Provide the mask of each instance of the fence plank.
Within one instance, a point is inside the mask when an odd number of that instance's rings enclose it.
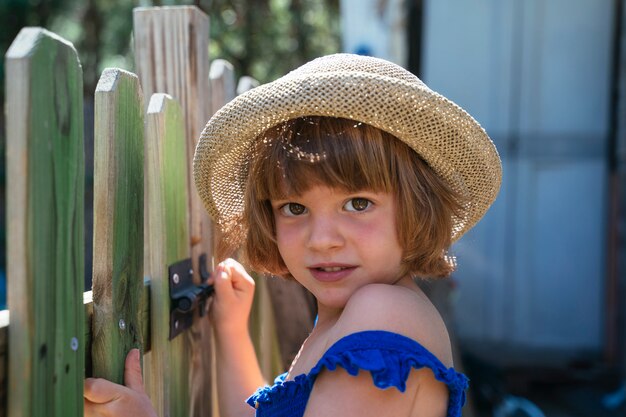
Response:
[[[146,98],[155,93],[168,93],[181,104],[187,133],[186,137],[188,176],[189,243],[192,258],[195,283],[199,282],[198,272],[199,268],[198,261],[200,253],[207,253],[210,260],[213,252],[212,224],[202,205],[194,186],[192,174],[192,161],[196,143],[210,113],[208,41],[209,37],[209,17],[196,7],[190,6],[138,8],[133,12],[136,66]],[[211,368],[212,356],[211,330],[208,320],[199,320],[196,315],[193,327],[185,334],[191,341],[190,373],[192,392],[190,400],[190,415],[196,417],[211,415],[211,384]]]
[[[277,335],[277,325],[271,303],[267,280],[265,276],[254,274],[256,286],[253,305],[251,310],[249,327],[251,336],[255,349],[261,370],[266,380],[270,381],[278,375],[284,372],[288,369],[283,366]]]
[[[270,297],[270,302],[277,325],[277,337],[280,348],[283,369],[288,369],[298,352],[302,344],[308,336],[313,328],[316,312],[316,303],[314,298],[305,288],[295,281],[290,281],[275,277],[267,277],[266,282]]]
[[[270,293],[268,289],[268,282],[265,276],[255,274],[256,288],[255,295],[250,317],[250,331],[252,339],[262,372],[266,379],[271,380],[277,375],[289,369],[284,367],[279,345],[277,328],[274,311],[273,307],[271,303]],[[237,94],[242,94],[260,84],[254,77],[244,76],[239,79],[237,87]]]
[[[250,76],[242,76],[239,80],[236,90],[237,94],[242,94],[260,85],[259,81]]]
[[[8,302],[11,313],[9,331],[9,417],[24,417],[83,416],[84,337],[83,289],[84,263],[83,211],[84,185],[82,70],[73,46],[56,35],[39,28],[24,28],[18,35],[6,55],[7,115],[7,219]]]
[[[211,63],[209,77],[209,82],[211,94],[211,116],[224,105],[236,96],[235,85],[235,76],[233,66],[227,60],[217,59]],[[217,393],[217,378],[215,362],[215,357],[212,355],[210,372],[211,384],[211,397],[213,400],[211,403],[211,411],[213,416],[219,416],[219,399]],[[214,245],[217,246],[217,241],[220,237],[219,229],[214,228],[213,233],[213,237]],[[211,339],[211,351],[214,351],[214,341]]]
[[[178,7],[162,7],[136,8],[133,12],[136,66],[146,98],[155,93],[166,93],[175,98],[181,105],[187,131],[186,139],[188,160],[192,161],[197,141],[210,113],[208,45],[209,35],[209,17],[195,6],[182,6]],[[203,235],[210,231],[210,226],[202,221],[203,207],[195,190],[189,193],[191,211],[190,222],[191,243],[194,256],[194,269],[197,270],[196,259],[201,252],[211,253],[210,239],[206,239]],[[188,167],[188,184],[193,187],[192,165]],[[203,239],[209,246],[202,248]]]
[[[223,105],[235,98],[236,94],[235,75],[233,65],[229,62],[223,59],[216,59],[210,64],[209,81],[211,96],[211,114],[213,114],[219,110]]]
[[[147,391],[153,401],[159,416],[189,416],[189,359],[190,351],[188,339],[182,334],[169,342],[169,327],[170,307],[168,273],[167,266],[189,257],[187,205],[187,165],[184,142],[184,128],[181,108],[175,100],[164,94],[156,94],[151,97],[148,109],[145,149],[146,161],[146,195],[147,235],[150,242],[150,250],[144,267],[151,281],[151,351],[144,358]]]
[[[143,269],[144,149],[143,97],[137,75],[122,70],[110,68],[102,73],[95,92],[94,169],[93,298],[92,345],[93,375],[122,384],[124,373],[124,358],[132,347],[142,348],[142,326],[140,314],[142,310]]]

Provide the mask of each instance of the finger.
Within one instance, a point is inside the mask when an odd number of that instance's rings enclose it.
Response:
[[[132,349],[128,354],[126,358],[125,365],[124,380],[126,387],[141,393],[145,393],[144,388],[141,366],[140,361],[140,351],[137,349]]]
[[[124,387],[101,378],[86,378],[84,384],[84,398],[90,402],[100,404],[109,402],[118,399],[124,390]]]
[[[219,264],[215,271],[215,277],[214,288],[218,299],[231,298],[233,295],[233,285],[230,272],[223,264]]]
[[[102,405],[97,404],[93,403],[90,401],[85,399],[84,402],[84,412],[83,416],[86,417],[105,417],[105,414],[101,413]]]
[[[232,280],[232,286],[237,290],[246,290],[254,287],[255,283],[244,267],[238,262],[232,259],[227,259],[224,264],[225,270],[227,270]]]
[[[222,265],[219,265],[215,270],[213,276],[214,286],[221,288],[225,288],[232,285],[229,281],[230,277],[228,273]]]

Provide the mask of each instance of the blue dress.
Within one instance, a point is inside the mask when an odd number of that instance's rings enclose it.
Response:
[[[302,417],[316,378],[323,368],[333,371],[339,366],[343,368],[351,375],[357,375],[360,369],[370,372],[375,386],[382,389],[395,387],[403,393],[406,388],[406,382],[412,368],[418,369],[426,367],[431,369],[436,379],[446,384],[449,390],[448,417],[461,416],[461,409],[465,401],[465,391],[468,385],[468,380],[465,375],[457,372],[452,368],[447,368],[429,351],[413,339],[392,332],[376,330],[353,333],[339,340],[328,349],[309,373],[296,376],[294,380],[285,381],[286,373],[277,377],[273,386],[267,386],[260,388],[246,401],[256,409],[256,417]]]

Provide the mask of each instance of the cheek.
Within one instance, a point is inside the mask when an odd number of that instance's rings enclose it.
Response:
[[[387,257],[393,257],[395,261],[401,258],[403,254],[402,246],[400,240],[394,217],[389,217],[387,216],[372,225],[367,231],[368,235],[367,240],[370,241],[373,247],[372,250],[376,250],[380,253]],[[366,239],[364,235],[362,239]],[[390,262],[393,258],[389,258]]]
[[[277,246],[280,254],[283,260],[287,261],[293,254],[295,246],[297,248],[296,241],[296,237],[293,229],[283,224],[277,223],[276,226],[276,236]]]

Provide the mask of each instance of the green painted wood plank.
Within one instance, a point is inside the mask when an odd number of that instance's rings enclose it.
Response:
[[[84,369],[84,318],[82,300],[84,268],[83,206],[84,192],[83,110],[82,101],[82,71],[76,52],[70,43],[40,28],[25,28],[18,35],[6,55],[7,165],[7,224],[8,302],[11,318],[9,329],[9,402],[8,415],[30,417],[81,416],[83,412],[82,392]]]
[[[94,166],[93,291],[92,351],[93,375],[123,384],[124,363],[127,352],[132,348],[141,348],[142,332],[141,311],[143,280],[143,206],[144,134],[143,97],[137,75],[119,69],[109,68],[102,73],[95,92]]]
[[[183,110],[184,125],[187,133],[188,181],[189,243],[191,250],[195,283],[200,282],[198,261],[201,253],[207,253],[209,261],[208,269],[211,269],[213,248],[213,226],[193,185],[192,162],[196,143],[210,114],[209,61],[208,53],[209,31],[209,16],[196,6],[139,7],[133,10],[133,27],[135,51],[135,67],[147,98],[153,93],[166,93],[177,99]],[[186,336],[191,338],[190,376],[193,390],[189,399],[191,412],[190,417],[205,417],[211,414],[212,402],[211,366],[213,361],[212,334],[209,321],[196,316],[192,327]]]
[[[168,266],[190,256],[187,203],[187,165],[184,124],[180,105],[167,94],[153,94],[148,106],[145,148],[146,162],[145,186],[146,190],[147,239],[150,243],[150,250],[145,261],[145,270],[151,281],[151,352],[145,356],[144,371],[147,391],[151,398],[159,416],[189,416],[189,367],[190,341],[185,333],[169,341],[169,319],[170,307],[168,273]]]

